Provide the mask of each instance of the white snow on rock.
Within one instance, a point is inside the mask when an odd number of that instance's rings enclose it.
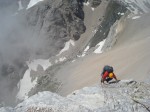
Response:
[[[18,3],[19,7],[18,10],[22,10],[23,8],[21,0],[19,0]]]
[[[84,1],[84,5],[88,6],[90,3],[88,2],[85,3]]]
[[[148,0],[122,0],[122,2],[126,4],[128,9],[135,14],[142,13],[146,13],[150,11],[150,6],[149,8],[150,1]]]
[[[87,54],[84,53],[80,56],[83,57]]]
[[[68,40],[70,41],[66,42],[65,47],[61,50],[57,56],[58,56],[64,52],[68,50],[69,50],[70,46],[75,46],[75,44],[73,40]]]
[[[59,58],[60,63],[61,62],[66,60],[66,57],[61,57],[63,58]]]
[[[30,62],[27,62],[29,68],[35,71],[37,71],[38,64],[39,66],[40,64],[43,68],[45,70],[52,65],[49,61],[49,59],[46,60],[42,59],[36,59],[38,60],[34,60]]]
[[[85,52],[87,52],[89,50],[90,46],[87,46],[84,51]]]
[[[58,60],[55,60],[55,64],[58,63]]]
[[[33,81],[31,81],[30,72],[32,70],[27,70],[24,75],[23,79],[20,80],[20,86],[19,91],[17,95],[17,98],[21,100],[27,99],[28,97],[28,93],[37,83],[37,78]]]
[[[57,59],[56,59],[54,63],[56,64],[64,61],[68,58],[64,57],[61,57]]]
[[[93,12],[95,9],[95,8],[91,8]]]
[[[123,17],[124,13],[122,13],[118,12],[118,15],[122,15]]]
[[[88,2],[84,3],[86,2],[82,3],[86,6],[90,6],[90,3]],[[93,12],[95,9],[96,8],[90,7]]]
[[[96,53],[102,53],[102,48],[106,40],[105,38],[104,40],[97,44],[96,46],[98,46],[97,49],[93,52]]]
[[[27,9],[31,8],[32,7],[38,3],[38,2],[45,1],[43,0],[30,0],[29,5],[28,3]]]
[[[72,60],[72,62],[75,62],[77,60]]]
[[[97,29],[96,29],[92,31],[95,35],[96,31],[97,33]]]
[[[82,57],[82,55],[77,55],[78,58]]]
[[[140,16],[136,16],[132,17],[133,20],[136,19],[140,18]]]
[[[90,46],[87,46],[83,52],[81,56],[78,57],[84,57],[85,56],[87,51],[89,50]]]
[[[26,71],[22,79],[21,78],[19,85],[18,83],[19,87],[19,91],[17,95],[17,98],[22,100],[28,98],[28,93],[37,83],[37,77],[36,79],[32,81],[30,74],[31,70],[37,71],[38,64],[39,66],[40,64],[43,68],[43,70],[46,70],[49,66],[53,65],[48,61],[50,60],[38,59],[36,60],[34,60],[30,62],[27,62],[28,67],[29,67]]]

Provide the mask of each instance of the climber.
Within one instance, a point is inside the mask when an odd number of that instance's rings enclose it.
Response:
[[[101,77],[101,83],[104,83],[105,80],[108,84],[109,82],[110,81],[114,78],[117,82],[118,80],[113,72],[113,67],[106,65],[106,67],[105,65],[101,74],[102,79]]]

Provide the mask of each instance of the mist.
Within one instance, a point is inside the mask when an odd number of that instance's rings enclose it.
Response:
[[[37,59],[47,59],[58,54],[61,49],[65,47],[65,43],[71,39],[78,40],[81,34],[85,32],[86,28],[83,21],[84,19],[84,13],[82,9],[83,5],[75,1],[68,2],[68,0],[64,0],[63,2],[59,0],[46,0],[35,5],[27,10],[25,7],[22,10],[18,11],[19,6],[17,0],[6,0],[5,2],[1,0],[0,3],[0,18],[0,104],[4,103],[6,105],[11,105],[17,102],[15,97],[18,91],[17,83],[21,80],[23,76],[28,67],[26,61]],[[74,4],[73,7],[70,7],[71,4]],[[79,10],[73,10],[77,8]],[[25,1],[27,0],[20,0]]]
[[[45,38],[41,38],[36,36],[34,36],[34,31],[29,26],[26,19],[26,14],[24,10],[20,13],[18,13],[18,4],[17,0],[12,0],[4,1],[1,0],[0,3],[0,53],[0,106],[3,105],[11,105],[11,106],[17,103],[15,96],[18,91],[17,85],[19,81],[23,76],[24,73],[27,68],[26,61],[31,60],[37,58],[45,58],[49,57],[44,55],[45,50],[48,45],[47,41]],[[13,4],[11,3],[14,2]]]

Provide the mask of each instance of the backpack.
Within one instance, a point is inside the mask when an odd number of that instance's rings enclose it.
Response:
[[[104,65],[103,71],[101,75],[103,75],[106,71],[110,73],[114,72],[113,71],[113,67],[111,66],[106,65],[105,67]]]

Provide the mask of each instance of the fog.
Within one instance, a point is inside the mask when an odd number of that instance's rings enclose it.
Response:
[[[13,64],[17,59],[18,61],[20,60],[24,62],[30,60],[28,59],[33,57],[36,58],[35,54],[36,55],[42,55],[42,52],[44,52],[46,46],[47,46],[46,42],[47,40],[45,38],[34,36],[35,31],[31,28],[29,26],[26,19],[25,13],[17,14],[17,10],[13,12],[10,13],[9,10],[11,9],[7,8],[4,10],[0,11],[0,63],[1,61],[0,65],[7,64]]]
[[[3,104],[9,105],[13,105],[15,101],[15,96],[18,90],[17,85],[19,81],[23,76],[23,74],[27,68],[27,66],[25,62],[34,58],[42,57],[46,47],[47,46],[46,41],[48,41],[43,38],[33,36],[33,31],[30,29],[26,20],[25,14],[22,10],[22,14],[18,14],[17,9],[18,11],[18,5],[16,0],[11,0],[5,1],[0,0],[0,49],[0,106]],[[13,1],[14,3],[11,2]]]
[[[42,59],[48,59],[50,56],[58,54],[60,49],[64,47],[64,43],[70,39],[71,38],[66,38],[67,34],[66,27],[62,21],[63,21],[62,15],[59,10],[55,12],[55,8],[52,9],[53,11],[50,9],[53,2],[54,1],[46,1],[41,3],[41,4],[26,10],[26,8],[20,11],[18,11],[19,6],[18,4],[18,0],[0,0],[0,107],[3,101],[5,105],[12,105],[16,102],[16,98],[15,98],[18,91],[18,89],[17,85],[20,80],[23,77],[24,73],[28,67],[27,66],[26,61],[29,61],[37,58]],[[24,1],[30,1],[28,0],[21,0]],[[57,8],[57,4],[55,7]]]

